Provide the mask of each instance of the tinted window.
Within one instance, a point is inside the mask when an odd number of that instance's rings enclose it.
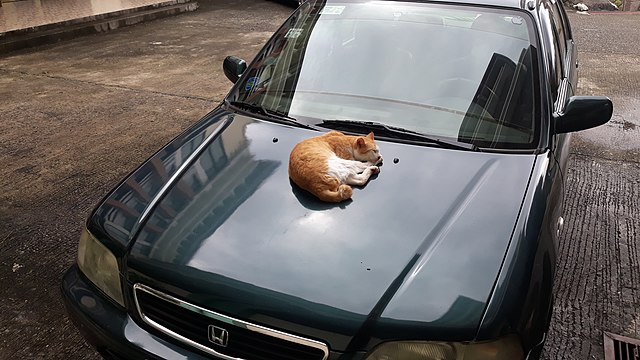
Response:
[[[564,30],[564,24],[559,14],[556,6],[551,8],[551,20],[554,39],[555,45],[556,50],[559,56],[557,64],[558,68],[559,77],[562,78],[564,73],[564,62],[566,54],[566,36]]]
[[[247,72],[239,86],[239,99],[287,113],[301,121],[318,122],[325,119],[346,119],[360,121],[375,121],[424,133],[472,143],[482,147],[503,148],[535,148],[537,144],[536,97],[536,54],[532,27],[529,18],[517,12],[495,11],[484,8],[393,2],[369,2],[365,3],[332,3],[325,5],[309,3],[286,24],[258,57],[257,63]]]

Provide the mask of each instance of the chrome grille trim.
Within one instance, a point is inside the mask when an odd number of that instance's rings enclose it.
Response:
[[[254,324],[227,316],[184,301],[142,284],[136,283],[133,287],[134,299],[137,311],[143,321],[152,327],[176,339],[207,353],[221,358],[227,360],[251,360],[228,356],[183,336],[159,324],[146,316],[141,309],[138,298],[137,291],[141,291],[159,298],[175,305],[218,321],[258,333],[320,350],[325,354],[322,360],[326,360],[329,354],[329,350],[327,345],[321,342],[286,333],[281,331]]]

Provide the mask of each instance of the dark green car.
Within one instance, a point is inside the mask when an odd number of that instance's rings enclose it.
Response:
[[[90,215],[80,241],[77,263],[64,276],[62,291],[69,314],[88,341],[107,359],[187,359],[301,360],[348,359],[385,360],[438,360],[535,359],[541,353],[552,310],[552,291],[560,227],[570,132],[597,126],[609,120],[613,106],[607,97],[576,97],[576,50],[567,18],[559,2],[547,0],[481,0],[477,2],[307,1],[291,15],[249,65],[235,56],[225,59],[224,72],[235,84],[223,103],[148,159],[109,193]],[[288,157],[296,142],[332,130],[361,135],[373,131],[386,162],[367,187],[355,189],[352,202],[324,204],[292,183],[287,174]]]

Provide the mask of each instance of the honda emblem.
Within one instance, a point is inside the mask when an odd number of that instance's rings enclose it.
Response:
[[[213,343],[219,346],[226,347],[228,343],[228,331],[222,328],[212,325],[208,325],[208,340]]]

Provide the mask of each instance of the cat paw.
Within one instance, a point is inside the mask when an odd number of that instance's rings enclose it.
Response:
[[[340,200],[346,200],[352,197],[352,188],[349,186],[344,184],[339,186],[338,192]]]
[[[372,166],[368,168],[371,170],[372,174],[377,174],[381,171],[380,170],[378,166]]]

